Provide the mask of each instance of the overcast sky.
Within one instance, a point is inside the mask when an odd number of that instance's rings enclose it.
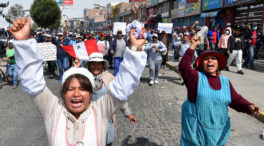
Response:
[[[130,0],[73,0],[73,6],[69,7],[67,7],[71,9],[64,9],[62,13],[66,15],[70,18],[83,17],[83,9],[88,8],[93,8],[94,3],[98,3],[104,6],[106,6],[107,3],[114,2],[127,2]],[[9,1],[9,6],[3,10],[5,15],[7,13],[9,8],[17,3],[20,4],[22,4],[25,10],[29,10],[31,5],[32,4],[34,0],[0,0],[1,3]],[[8,25],[8,23],[4,20],[2,16],[0,16],[0,28],[6,28]],[[63,19],[66,19],[64,16]]]

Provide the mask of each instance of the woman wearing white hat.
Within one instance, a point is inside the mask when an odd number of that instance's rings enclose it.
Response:
[[[42,60],[36,44],[36,40],[32,39],[28,39],[30,34],[30,18],[18,18],[13,24],[11,28],[13,36],[16,40],[13,43],[15,47],[16,59],[18,67],[18,71],[21,78],[21,82],[25,92],[31,95],[32,100],[39,110],[44,119],[49,145],[78,145],[101,146],[106,146],[106,139],[108,122],[114,113],[127,98],[129,96],[133,93],[135,89],[140,82],[140,78],[145,68],[147,56],[145,52],[133,51],[127,48],[124,54],[124,59],[120,66],[120,73],[109,84],[109,89],[105,95],[96,101],[91,101],[91,95],[95,86],[93,75],[87,69],[81,68],[72,68],[65,72],[63,76],[61,94],[61,98],[56,97],[49,89],[46,85],[43,74]],[[137,50],[141,50],[145,40],[142,39],[136,40],[133,34],[135,30],[131,30],[130,35],[130,43],[133,48],[137,47]]]
[[[95,101],[99,99],[105,95],[109,89],[109,84],[114,78],[114,76],[112,74],[105,70],[109,65],[107,60],[103,59],[103,54],[98,52],[93,52],[89,57],[89,61],[85,64],[85,68],[87,68],[94,76],[95,80],[95,84],[94,93],[90,96],[92,96],[92,100]],[[108,130],[107,135],[107,143],[106,141],[107,146],[109,146],[114,142],[115,136],[115,129],[118,128],[113,126],[116,125],[116,119],[114,114],[113,117],[113,118],[109,120]],[[132,115],[132,112],[128,105],[128,104],[127,100],[121,107],[121,111],[122,111],[124,115],[130,119],[130,122],[136,122],[136,118]],[[80,67],[80,60],[78,59],[77,58],[74,62],[74,67]]]

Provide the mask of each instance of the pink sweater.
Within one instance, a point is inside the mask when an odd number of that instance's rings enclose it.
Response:
[[[222,34],[218,44],[218,48],[227,48],[228,46],[228,40],[231,35],[232,35],[232,31],[231,28],[226,28],[230,30],[230,34],[229,35],[223,34]]]

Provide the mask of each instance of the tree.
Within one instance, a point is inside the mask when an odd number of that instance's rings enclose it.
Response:
[[[54,0],[34,0],[34,1],[31,7],[30,14],[35,23],[39,26],[45,28],[58,28],[60,23],[61,16],[61,12],[60,9],[57,4]]]
[[[16,4],[13,6],[11,6],[9,10],[8,11],[8,12],[5,17],[6,17],[7,22],[11,24],[18,18],[20,17],[24,17],[25,13],[25,12],[22,5],[20,4]]]

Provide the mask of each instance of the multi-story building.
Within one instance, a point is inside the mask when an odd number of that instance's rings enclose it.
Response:
[[[84,9],[84,26],[86,30],[91,30],[95,29],[94,26],[96,25],[92,24],[96,22],[97,24],[100,20],[101,23],[101,21],[105,21],[106,13],[106,9],[104,8],[99,7],[95,7],[95,9]]]

